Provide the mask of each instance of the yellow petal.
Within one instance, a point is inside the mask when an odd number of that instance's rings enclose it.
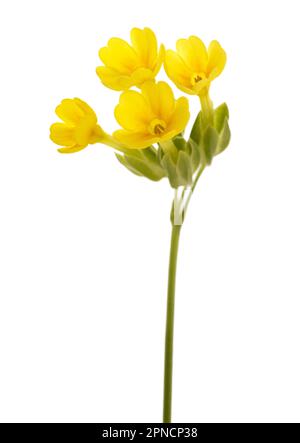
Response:
[[[165,58],[165,49],[164,45],[161,45],[159,51],[157,59],[154,66],[153,67],[153,72],[154,76],[156,76],[160,70]]]
[[[50,128],[50,139],[55,143],[62,146],[73,146],[76,142],[74,138],[74,128],[70,127],[69,127],[63,123],[54,123]]]
[[[154,81],[148,81],[142,85],[141,90],[142,95],[146,102],[148,107],[150,108],[153,114],[156,118],[159,118],[160,105],[159,100],[159,93],[157,85]]]
[[[125,129],[132,131],[143,131],[147,127],[149,123],[154,117],[153,113],[147,103],[145,99],[141,94],[136,91],[127,91],[120,95],[119,103],[115,109],[115,117],[119,124]]]
[[[84,111],[78,105],[74,99],[65,99],[63,100],[62,100],[61,104],[57,106],[55,111],[58,117],[62,119],[65,123],[76,125],[84,115]]]
[[[132,44],[138,56],[142,66],[146,68],[153,68],[157,58],[157,41],[156,37],[154,33],[151,29],[147,28],[143,29],[133,28],[131,32],[131,38]]]
[[[139,86],[143,85],[146,81],[154,79],[154,73],[149,69],[144,68],[140,68],[138,69],[132,73],[131,77],[131,81],[132,85]]]
[[[175,107],[175,102],[173,92],[171,88],[167,83],[163,82],[159,82],[156,84],[153,82],[146,82],[142,87],[142,93],[145,98],[149,104],[156,118],[163,120],[166,123],[168,123],[174,111]]]
[[[187,98],[183,97],[181,97],[176,101],[176,105],[175,110],[173,114],[167,129],[169,131],[175,131],[176,135],[183,131],[185,128],[188,122],[190,117],[189,108],[189,104]]]
[[[171,88],[167,83],[163,82],[158,82],[157,87],[159,92],[160,102],[160,112],[159,117],[167,123],[169,122],[172,115],[175,109],[175,101],[173,92]]]
[[[226,62],[226,54],[224,50],[221,46],[217,41],[212,41],[209,46],[208,51],[208,61],[207,72],[211,80],[215,78],[221,74],[225,66]]]
[[[93,117],[92,115],[90,116],[86,116],[74,129],[74,137],[76,141],[77,144],[81,146],[87,146],[89,143],[95,129],[95,122]]]
[[[92,117],[96,124],[97,120],[97,117],[94,111],[87,103],[82,100],[78,98],[74,98],[74,100],[77,105],[84,113],[84,114],[89,116]]]
[[[178,132],[177,130],[173,129],[168,131],[167,131],[161,136],[159,141],[161,142],[164,141],[170,140],[180,133],[181,131]]]
[[[105,86],[114,90],[121,91],[128,89],[132,86],[133,86],[130,76],[121,74],[117,71],[111,68],[110,68],[102,66],[101,67],[97,67],[96,72],[102,82]]]
[[[182,39],[178,40],[176,45],[178,53],[182,58],[185,63],[190,69],[192,71],[196,73],[199,72],[205,72],[206,70],[208,57],[206,48],[202,40],[192,35],[189,39]]]
[[[69,154],[78,152],[86,148],[86,146],[82,146],[76,145],[72,147],[59,148],[58,151],[59,152],[63,154]]]
[[[118,71],[122,74],[129,74],[139,66],[139,62],[138,57],[136,53],[132,47],[125,41],[119,38],[113,38],[109,40],[107,47],[101,48],[99,52],[99,56],[102,61],[106,66],[114,69]]]
[[[194,93],[191,83],[191,77],[193,73],[188,68],[181,57],[175,52],[171,50],[167,50],[165,57],[165,69],[168,76],[180,89],[184,88],[191,91],[190,93]]]
[[[113,137],[117,140],[123,144],[128,148],[137,149],[137,148],[142,149],[146,148],[159,141],[159,137],[153,137],[153,135],[147,134],[140,132],[132,132],[124,130],[119,130],[114,132]]]
[[[177,52],[188,68],[190,72],[196,72],[198,71],[197,62],[193,49],[192,45],[188,39],[179,39],[176,44],[176,46]]]

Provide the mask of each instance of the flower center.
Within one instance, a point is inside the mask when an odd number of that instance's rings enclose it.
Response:
[[[151,134],[158,136],[162,135],[165,132],[167,124],[162,120],[158,119],[154,119],[150,124],[149,129]]]
[[[206,80],[206,76],[205,74],[201,72],[202,73],[193,73],[192,78],[191,76],[191,80],[192,86],[194,86],[198,84],[204,80]]]

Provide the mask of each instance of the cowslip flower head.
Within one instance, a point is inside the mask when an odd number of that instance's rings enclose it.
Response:
[[[154,143],[161,143],[171,139],[183,131],[187,124],[190,116],[188,100],[184,97],[175,100],[173,92],[170,86],[164,82],[157,82],[150,81],[143,84],[140,92],[131,90],[123,92],[120,97],[119,103],[115,109],[115,117],[117,121],[123,129],[117,131],[113,134],[114,138],[129,148],[138,148],[143,149],[150,146]]]
[[[149,80],[153,80],[158,73],[162,65],[165,51],[162,44],[158,50],[157,40],[153,31],[148,28],[140,29],[134,27],[131,31],[131,45],[125,41],[119,38],[111,38],[108,42],[107,46],[100,49],[99,56],[104,65],[97,68],[96,71],[103,84],[109,88],[119,91],[123,91],[135,86],[139,87],[145,82]]]
[[[57,150],[62,153],[75,153],[87,147],[88,145],[104,141],[106,137],[105,133],[97,123],[97,116],[90,106],[79,98],[72,99],[64,99],[57,107],[55,111],[57,115],[63,122],[53,124],[50,128],[50,137],[52,141],[58,145],[63,146],[63,147]]]
[[[176,86],[187,94],[196,95],[206,94],[212,81],[222,73],[226,63],[226,53],[219,43],[215,40],[211,42],[207,49],[201,39],[195,36],[192,36],[187,39],[178,39],[176,46],[177,51],[166,50],[164,67],[169,78],[174,82]]]

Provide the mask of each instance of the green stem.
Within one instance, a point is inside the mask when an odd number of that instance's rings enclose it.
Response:
[[[169,265],[168,288],[166,323],[165,346],[164,386],[163,415],[163,423],[171,423],[172,397],[172,384],[173,362],[173,347],[174,325],[175,295],[177,260],[180,234],[182,225],[173,224],[172,230]],[[204,94],[200,95],[200,99],[205,127],[213,123],[213,105],[207,89]],[[206,166],[204,163],[199,169],[192,185],[186,202],[184,208],[179,208],[180,213],[184,218],[193,192]],[[173,211],[178,210],[178,206],[177,205],[182,203],[184,197],[185,189],[179,202],[178,201],[178,191],[176,188],[175,193],[175,197],[173,205]],[[170,146],[165,144],[163,147],[164,150],[170,149]],[[173,212],[173,220],[176,218]]]
[[[171,423],[172,392],[172,380],[173,358],[173,345],[174,323],[175,293],[176,273],[178,249],[181,225],[173,225],[172,230],[170,253],[168,287],[167,309],[166,322],[165,349],[164,385],[163,417],[163,423]]]
[[[183,217],[185,217],[192,195],[200,178],[202,174],[205,169],[206,165],[202,165],[199,170],[197,175],[190,189],[190,191],[187,199],[185,205],[183,212]]]

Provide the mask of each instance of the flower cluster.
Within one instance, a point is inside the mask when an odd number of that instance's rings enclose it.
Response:
[[[120,127],[111,135],[105,132],[98,123],[96,114],[86,103],[78,98],[64,99],[56,109],[56,114],[63,122],[53,124],[50,129],[50,139],[60,146],[59,153],[73,153],[81,150],[92,144],[99,143],[107,145],[113,148],[119,161],[133,173],[157,181],[167,176],[172,187],[192,186],[199,171],[211,163],[213,157],[223,151],[229,145],[230,133],[228,122],[229,115],[226,103],[214,109],[209,94],[211,82],[220,75],[226,65],[226,53],[217,41],[212,41],[207,49],[199,38],[194,36],[177,41],[176,50],[165,50],[163,45],[158,46],[156,36],[150,28],[141,29],[133,28],[130,35],[131,44],[119,38],[113,38],[108,41],[107,46],[100,49],[99,56],[102,63],[96,70],[98,77],[106,87],[121,92],[115,111],[115,118]],[[197,116],[189,138],[184,138],[184,132],[190,118],[189,103],[186,97],[175,98],[172,88],[164,81],[156,81],[156,77],[163,65],[169,78],[183,93],[199,96],[201,109]]]

